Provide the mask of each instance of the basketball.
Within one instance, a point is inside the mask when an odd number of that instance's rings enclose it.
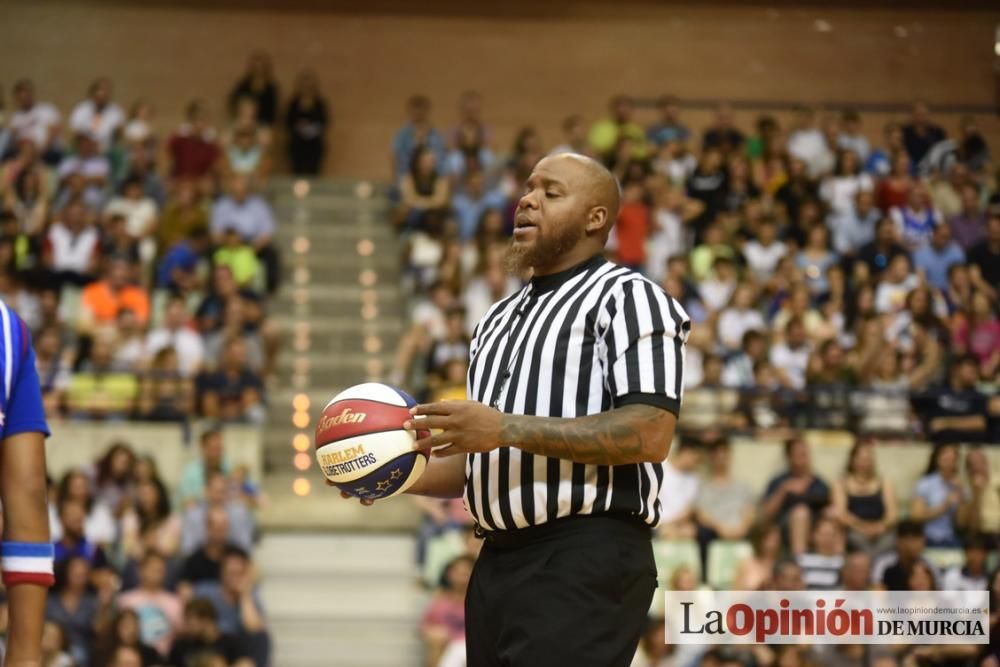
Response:
[[[342,391],[327,404],[319,418],[315,433],[316,458],[324,476],[344,492],[356,497],[369,500],[388,498],[403,492],[420,477],[426,467],[428,452],[413,449],[416,439],[427,435],[426,431],[414,433],[403,429],[404,422],[411,418],[409,409],[417,403],[410,395],[399,389],[381,383],[363,383]]]

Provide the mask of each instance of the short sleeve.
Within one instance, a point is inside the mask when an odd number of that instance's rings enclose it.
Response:
[[[680,305],[658,287],[647,281],[639,279],[625,282],[613,292],[600,318],[606,325],[602,336],[603,344],[599,347],[606,385],[615,407],[631,404],[648,404],[678,414],[682,397],[685,345],[691,321]]]
[[[12,382],[3,421],[0,425],[0,434],[5,437],[27,432],[38,432],[48,436],[50,433],[45,418],[39,379],[37,372],[35,355],[27,329],[20,320],[15,317],[11,323],[12,326],[20,327],[24,350],[17,371],[17,375]]]

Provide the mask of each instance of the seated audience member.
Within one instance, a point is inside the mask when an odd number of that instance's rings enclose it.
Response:
[[[112,100],[112,81],[104,76],[92,82],[88,89],[87,98],[78,103],[70,114],[68,124],[70,129],[75,132],[93,132],[100,145],[101,150],[107,150],[111,145],[117,131],[125,124],[126,118],[125,114],[121,107]]]
[[[441,577],[441,587],[424,613],[421,625],[421,634],[425,644],[426,664],[437,665],[448,643],[465,640],[465,597],[474,564],[474,558],[463,555],[451,561],[445,568]]]
[[[224,554],[221,565],[221,579],[217,582],[201,582],[194,587],[195,595],[206,599],[212,603],[218,615],[219,629],[222,633],[236,635],[246,642],[247,651],[256,666],[263,667],[268,664],[268,656],[270,652],[270,641],[262,606],[255,590],[255,571],[247,554],[238,548],[229,547]]]
[[[216,243],[221,243],[227,230],[235,230],[240,238],[252,247],[265,267],[268,292],[273,293],[279,283],[279,256],[273,240],[276,229],[272,211],[267,203],[262,197],[251,193],[249,181],[245,175],[235,175],[230,180],[227,194],[216,201],[212,211],[210,229]]]
[[[806,373],[812,348],[806,334],[806,328],[803,321],[800,317],[794,316],[788,320],[784,330],[784,339],[771,347],[769,354],[769,360],[782,386],[792,389],[800,390],[806,387]]]
[[[234,127],[228,138],[223,153],[222,165],[224,174],[229,175],[242,175],[250,178],[251,182],[259,186],[265,183],[271,169],[271,161],[268,155],[267,146],[263,139],[265,135],[257,128],[250,126]]]
[[[920,247],[929,241],[935,227],[945,223],[944,216],[934,208],[926,187],[921,183],[916,183],[910,186],[905,205],[891,208],[888,213],[895,223],[897,233],[904,243],[911,251]]]
[[[925,280],[933,287],[943,291],[948,289],[948,273],[952,266],[965,263],[965,253],[957,242],[952,239],[950,226],[940,222],[932,232],[929,242],[914,251],[913,256],[914,269],[919,273],[923,274]]]
[[[800,567],[806,587],[811,590],[831,590],[839,587],[841,573],[845,560],[845,546],[842,532],[838,523],[830,517],[820,517],[814,524],[811,551],[797,555],[796,561]]]
[[[890,265],[895,257],[906,254],[906,249],[899,242],[892,218],[884,217],[876,224],[874,240],[863,246],[858,252],[857,259],[867,270],[872,277],[878,278]]]
[[[221,655],[227,667],[251,667],[252,663],[237,636],[222,633],[218,626],[218,615],[212,603],[206,599],[196,598],[185,604],[182,630],[174,642],[168,661],[170,665],[178,667],[197,667],[199,657],[206,653]]]
[[[441,133],[430,122],[431,100],[423,95],[414,95],[407,100],[406,111],[409,120],[397,132],[393,141],[393,174],[396,179],[403,177],[410,168],[415,154],[421,147],[426,147],[431,151],[438,163],[442,163],[446,156],[446,142]]]
[[[179,491],[179,497],[182,504],[186,506],[199,501],[203,498],[208,478],[212,473],[220,472],[227,476],[232,468],[224,454],[224,444],[222,431],[217,428],[211,428],[202,432],[199,441],[200,456],[188,462],[182,470]]]
[[[209,235],[206,227],[196,229],[188,236],[177,241],[168,247],[159,262],[156,272],[156,286],[177,295],[186,296],[194,293],[202,287],[202,279],[199,270],[209,248]]]
[[[87,286],[81,296],[81,320],[79,324],[81,331],[90,332],[96,328],[114,325],[122,308],[132,310],[143,325],[148,321],[150,312],[149,297],[146,291],[140,286],[130,283],[130,265],[126,259],[114,257],[108,261],[103,278]]]
[[[936,573],[927,562],[917,561],[913,565],[909,571],[906,590],[911,591],[930,591],[937,590]]]
[[[100,545],[110,545],[117,539],[117,529],[115,513],[117,508],[96,497],[91,488],[90,480],[82,469],[71,469],[65,473],[60,480],[56,490],[56,506],[69,501],[81,503],[87,513],[84,525],[84,534],[90,542]],[[57,516],[51,522],[53,540],[58,540],[63,531]]]
[[[208,229],[210,221],[208,208],[205,200],[200,195],[194,183],[183,181],[176,184],[173,196],[163,209],[157,229],[158,246],[162,249],[168,249],[182,241],[189,239],[198,231]]]
[[[717,325],[718,339],[724,345],[728,352],[734,352],[740,349],[745,334],[750,331],[761,331],[766,329],[764,319],[759,310],[755,308],[756,295],[753,285],[748,283],[741,283],[736,289],[729,304],[720,314]]]
[[[264,386],[261,377],[247,367],[247,347],[244,340],[233,337],[226,342],[224,353],[217,371],[201,374],[198,379],[199,406],[201,414],[206,418],[230,422],[242,422],[261,423],[265,416],[263,401]]]
[[[967,258],[977,282],[981,282],[992,289],[995,295],[1000,287],[1000,203],[995,203],[990,206],[985,239],[970,249],[967,254]]]
[[[713,539],[742,540],[746,538],[753,524],[755,511],[754,494],[745,483],[733,479],[731,472],[731,448],[729,442],[722,436],[708,442],[709,476],[701,481],[695,501],[695,516],[698,526],[698,540],[702,549],[703,571],[707,572],[707,546]]]
[[[972,355],[978,363],[980,375],[985,379],[994,376],[1000,368],[1000,318],[996,307],[984,290],[976,289],[969,297],[969,303],[965,312],[956,314],[952,327],[952,346],[955,353]]]
[[[758,281],[765,282],[772,277],[780,261],[788,252],[786,245],[778,239],[776,221],[772,218],[765,218],[759,223],[756,237],[746,242],[743,246],[742,252],[746,263],[753,275]]]
[[[725,386],[737,388],[750,388],[755,386],[754,373],[754,366],[759,362],[766,362],[768,350],[767,345],[767,339],[761,330],[750,329],[743,334],[740,343],[740,351],[729,357],[725,364],[722,375],[722,381]]]
[[[476,237],[479,223],[486,211],[491,209],[500,210],[504,209],[506,205],[506,199],[500,191],[488,188],[485,174],[479,169],[473,169],[465,172],[461,182],[461,186],[451,199],[451,207],[458,223],[458,237],[461,242],[470,242]]]
[[[669,539],[692,539],[696,536],[695,511],[695,503],[699,490],[700,479],[696,471],[701,459],[701,452],[696,442],[688,438],[681,438],[677,445],[677,449],[664,463],[663,479],[660,490],[661,521],[658,530],[659,536]]]
[[[976,389],[978,381],[978,364],[972,355],[963,355],[952,361],[947,385],[913,397],[914,409],[925,418],[925,429],[932,440],[939,443],[984,441],[988,439],[988,418],[990,406],[987,396]]]
[[[144,667],[143,654],[138,648],[132,646],[120,645],[113,652],[108,663],[108,667]]]
[[[135,503],[124,514],[121,519],[121,548],[125,556],[136,562],[142,561],[147,553],[156,552],[167,558],[174,556],[178,550],[181,538],[181,521],[177,514],[172,510],[168,493],[162,481],[156,477],[136,483]]]
[[[805,552],[812,529],[812,524],[829,503],[830,493],[828,485],[812,471],[809,447],[799,436],[788,440],[784,446],[788,470],[770,481],[765,491],[762,508],[764,516],[777,522],[787,533],[789,545],[793,556]]]
[[[90,591],[89,582],[91,571],[90,564],[86,557],[78,555],[63,558],[55,567],[56,580],[55,585],[50,591],[46,602],[45,615],[46,620],[56,623],[62,628],[65,634],[69,653],[76,662],[87,664],[96,627],[106,609],[107,595],[100,598]]]
[[[410,231],[431,230],[439,220],[443,218],[449,202],[449,186],[447,177],[440,172],[433,152],[429,148],[421,147],[414,152],[408,172],[400,179],[400,205],[394,217],[395,226],[401,231]]]
[[[213,508],[206,515],[205,542],[184,560],[179,575],[178,589],[183,598],[190,598],[191,587],[206,582],[218,582],[221,577],[221,564],[227,549],[236,547],[228,542],[229,529],[228,516],[223,508]]]
[[[237,283],[241,288],[252,289],[259,273],[260,265],[253,248],[241,238],[238,232],[235,228],[230,227],[223,230],[219,244],[212,256],[212,260],[215,265],[228,267]]]
[[[37,333],[35,340],[36,364],[46,415],[51,417],[62,414],[65,407],[66,393],[70,385],[72,364],[70,363],[68,351],[61,349],[61,333],[58,327],[47,326]]]
[[[142,642],[140,635],[140,621],[137,613],[131,609],[118,609],[113,615],[109,621],[104,624],[95,641],[93,665],[111,665],[115,654],[120,647],[131,649],[139,654],[140,660],[137,664],[143,667],[158,665],[163,659],[153,648]]]
[[[170,160],[170,179],[183,183],[199,183],[210,177],[215,173],[221,152],[217,140],[217,132],[209,125],[208,116],[203,103],[199,100],[194,100],[188,103],[185,112],[185,120],[167,140],[167,150]]]
[[[143,264],[149,264],[154,258],[156,251],[157,207],[156,203],[152,198],[145,195],[142,181],[132,176],[121,185],[121,195],[112,199],[104,209],[105,215],[124,215],[126,234],[139,245],[139,253]]]
[[[149,367],[141,374],[136,409],[137,418],[149,421],[185,421],[192,413],[194,405],[194,392],[192,380],[183,376],[179,370],[176,350],[172,347],[164,347],[155,354],[149,363]]]
[[[798,591],[805,590],[805,584],[802,574],[802,570],[796,562],[789,560],[782,560],[777,563],[773,570],[770,582],[770,590],[779,591]]]
[[[88,218],[88,213],[82,201],[75,199],[69,201],[47,231],[44,263],[52,276],[51,280],[56,287],[68,284],[80,286],[88,284],[96,278],[100,232]]]
[[[163,556],[153,550],[147,550],[141,562],[139,586],[120,595],[118,599],[119,608],[135,610],[139,620],[139,632],[142,642],[152,647],[162,656],[168,655],[175,635],[180,630],[182,619],[182,604],[177,595],[169,591],[165,587],[167,564]]]
[[[872,589],[871,573],[872,569],[872,558],[869,553],[862,551],[855,551],[847,554],[844,558],[844,564],[841,570],[840,586],[842,590],[853,591],[863,591]]]
[[[95,464],[91,475],[94,479],[95,493],[95,499],[107,505],[116,516],[120,515],[132,499],[133,487],[136,478],[135,471],[137,464],[137,458],[131,446],[126,442],[120,440],[111,443]]]
[[[748,558],[737,564],[732,590],[761,590],[769,580],[780,556],[782,545],[781,529],[773,523],[758,523],[750,530],[749,537],[754,553]]]
[[[959,528],[967,524],[970,506],[968,493],[964,489],[960,476],[958,444],[946,444],[937,446],[932,453],[926,473],[917,483],[914,489],[911,511],[911,516],[914,520],[923,522],[927,544],[932,547],[960,547]]]
[[[63,626],[51,621],[46,621],[43,627],[41,643],[42,653],[42,659],[40,665],[44,667],[75,667],[76,663],[67,651],[69,648],[68,641]]]
[[[263,332],[250,321],[252,314],[252,302],[241,297],[229,299],[226,303],[220,328],[204,335],[205,359],[216,360],[220,359],[225,355],[227,340],[238,339],[243,342],[247,351],[247,368],[257,373],[265,373],[271,370],[266,367],[268,361]],[[209,370],[215,370],[210,365]]]
[[[892,530],[898,515],[895,491],[891,481],[880,476],[875,465],[875,446],[871,441],[857,440],[850,452],[844,476],[836,480],[832,488],[832,507],[834,515],[847,532],[847,543],[854,549],[863,550],[872,554],[881,553],[891,546],[893,535]]]
[[[183,539],[181,545],[181,554],[191,554],[206,543],[208,516],[213,509],[221,509],[227,514],[228,528],[227,543],[235,545],[248,553],[252,551],[255,526],[254,518],[247,505],[230,495],[229,483],[225,475],[220,470],[209,473],[206,482],[203,500],[187,506],[183,516]]]
[[[1000,474],[991,473],[991,465],[982,446],[973,446],[966,451],[965,468],[971,491],[971,506],[968,529],[979,534],[993,547],[1000,546]]]
[[[60,538],[54,542],[55,561],[57,563],[72,557],[83,557],[95,571],[109,571],[110,563],[103,549],[98,545],[86,539],[84,532],[84,523],[86,512],[84,504],[77,500],[67,499],[59,503],[58,510],[58,519],[62,534]]]
[[[966,536],[963,542],[964,554],[964,565],[951,567],[943,573],[941,589],[945,590],[978,591],[987,590],[989,582],[989,573],[987,569],[988,544],[986,539],[980,534],[973,533]]]
[[[872,580],[877,584],[881,584],[886,590],[895,591],[908,590],[908,582],[911,569],[918,562],[926,562],[923,558],[923,554],[926,544],[924,527],[921,522],[910,519],[906,519],[897,523],[895,550],[876,558],[872,572]],[[939,578],[936,571],[932,568],[935,579]]]
[[[167,301],[161,326],[151,331],[147,336],[145,345],[146,353],[152,357],[166,347],[172,347],[176,353],[179,370],[184,377],[193,377],[200,371],[204,358],[204,344],[200,335],[191,326],[192,320],[186,308],[185,300],[178,296],[173,296]]]
[[[138,384],[135,374],[116,371],[113,366],[113,342],[110,335],[106,332],[93,338],[89,360],[80,366],[80,370],[72,376],[68,394],[68,408],[71,416],[80,418],[97,419],[124,419],[132,414],[138,391]]]
[[[297,76],[295,88],[287,107],[285,122],[290,138],[288,148],[293,173],[297,175],[313,176],[318,175],[321,171],[326,145],[326,135],[331,121],[326,100],[321,93],[316,73],[310,70],[304,70]]]

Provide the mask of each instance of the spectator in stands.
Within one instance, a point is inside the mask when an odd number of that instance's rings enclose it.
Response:
[[[902,134],[903,144],[910,161],[914,166],[918,166],[934,145],[946,138],[944,130],[929,119],[929,112],[927,104],[923,102],[916,102],[913,106],[911,121],[902,127]]]
[[[924,419],[926,431],[932,440],[941,443],[986,441],[988,434],[988,419],[992,412],[988,397],[976,389],[978,378],[978,366],[976,358],[967,354],[952,361],[947,385],[913,396],[912,401],[915,410]]]
[[[109,507],[115,516],[119,516],[132,499],[135,479],[136,456],[130,445],[123,441],[116,441],[111,443],[107,449],[94,464],[92,476],[95,489],[95,500]]]
[[[394,217],[394,224],[399,231],[426,231],[435,232],[446,214],[449,198],[449,188],[448,179],[439,172],[437,159],[430,148],[420,146],[414,150],[409,170],[402,176],[399,182],[400,194],[400,205]]]
[[[577,114],[573,114],[564,118],[561,124],[561,128],[563,135],[563,141],[550,152],[551,154],[566,153],[577,153],[583,155],[589,155],[589,146],[587,140],[587,128],[583,117]]]
[[[205,193],[212,191],[212,179],[218,167],[218,162],[221,155],[216,131],[209,123],[208,115],[203,102],[199,100],[193,100],[186,105],[185,120],[169,138],[167,142],[167,151],[170,158],[170,176],[178,185],[186,188],[193,193],[198,188]],[[175,194],[178,199],[182,197],[179,192]]]
[[[717,108],[712,122],[703,133],[702,147],[703,151],[712,148],[717,148],[725,158],[742,148],[745,138],[742,132],[735,126],[730,105],[722,102]]]
[[[97,228],[88,221],[86,208],[81,200],[77,199],[69,202],[48,230],[45,262],[51,274],[50,283],[57,287],[67,284],[84,285],[93,281],[96,275],[99,234]]]
[[[828,227],[821,225],[815,225],[808,231],[805,246],[795,255],[795,261],[798,268],[805,276],[806,283],[813,297],[817,297],[826,293],[829,289],[829,283],[827,279],[828,272],[839,260],[838,256],[830,250]]]
[[[56,489],[56,502],[58,506],[65,502],[75,502],[83,505],[86,515],[84,526],[84,534],[89,541],[101,545],[110,545],[117,539],[116,515],[113,513],[117,508],[94,496],[91,490],[90,481],[85,473],[80,469],[71,469],[62,476]],[[51,519],[53,538],[57,539],[61,536],[62,530],[58,517]]]
[[[706,146],[701,153],[697,166],[687,181],[686,188],[687,196],[700,202],[703,206],[702,213],[691,221],[696,242],[702,241],[703,235],[707,242],[707,230],[723,207],[727,184],[727,177],[724,169],[723,154],[718,148]]]
[[[81,555],[74,555],[61,560],[56,566],[56,583],[49,593],[46,603],[45,616],[46,620],[58,624],[63,630],[66,636],[69,652],[73,659],[80,664],[87,665],[96,626],[108,609],[109,595],[99,597],[90,591],[88,584],[92,568],[87,558]]]
[[[907,296],[919,285],[919,278],[911,270],[911,263],[908,254],[898,254],[893,256],[890,263],[876,289],[875,296],[875,311],[882,315],[895,315],[905,310]]]
[[[89,359],[81,364],[78,372],[74,374],[71,380],[67,398],[68,409],[71,416],[76,418],[120,420],[131,415],[137,394],[138,384],[135,374],[114,370],[114,331],[106,330],[93,338]]]
[[[465,615],[464,602],[474,563],[474,558],[464,555],[456,558],[449,563],[442,574],[440,588],[424,613],[421,624],[421,633],[425,646],[426,664],[437,665],[447,646],[453,642],[465,641]]]
[[[697,528],[695,521],[695,504],[701,481],[697,473],[697,469],[701,461],[701,450],[696,441],[686,437],[680,439],[676,446],[676,450],[664,464],[664,479],[661,487],[660,502],[661,511],[658,532],[660,536],[669,539],[692,539],[696,536]]]
[[[831,228],[834,249],[842,256],[853,257],[857,255],[861,249],[874,240],[877,226],[882,217],[881,213],[875,205],[874,195],[871,190],[861,190],[857,194],[849,211],[842,217],[836,220],[828,218],[827,223]]]
[[[804,586],[811,590],[830,590],[839,588],[841,573],[845,563],[845,548],[843,534],[839,525],[834,519],[825,516],[817,519],[814,525],[811,543],[812,547],[811,551],[797,555],[796,561],[801,569]]]
[[[758,224],[756,236],[743,244],[742,253],[747,266],[757,280],[763,282],[769,280],[773,275],[780,261],[788,252],[786,245],[778,239],[776,221],[770,217],[766,217]]]
[[[944,224],[945,220],[942,213],[933,208],[928,191],[922,183],[916,183],[908,190],[906,205],[889,208],[889,215],[893,220],[900,238],[905,246],[911,251],[918,249],[923,245],[929,242],[935,227]]]
[[[158,224],[156,202],[151,198],[145,195],[142,182],[136,178],[128,178],[121,187],[121,195],[112,199],[104,209],[105,215],[113,215],[118,214],[124,216],[126,234],[138,244],[140,258],[143,263],[147,265],[153,261],[156,251],[156,245],[155,236]]]
[[[92,133],[97,141],[101,150],[106,151],[111,145],[116,133],[124,124],[126,120],[124,112],[112,99],[112,85],[110,79],[102,77],[93,82],[88,89],[88,97],[75,106],[69,118],[69,128],[75,133]]]
[[[200,437],[200,456],[186,464],[182,472],[178,494],[182,504],[186,507],[203,499],[207,480],[212,473],[220,472],[228,476],[231,467],[224,455],[224,445],[222,431],[216,427],[204,431]]]
[[[249,667],[253,664],[238,637],[228,634],[223,634],[218,628],[218,615],[215,608],[210,601],[199,598],[188,601],[184,608],[183,627],[173,645],[168,662],[178,667],[196,667],[201,664],[198,660],[208,653],[221,656],[228,667]]]
[[[244,241],[252,246],[265,267],[268,292],[272,294],[278,285],[280,268],[278,253],[272,241],[276,230],[273,215],[269,206],[260,196],[251,193],[248,178],[243,175],[235,175],[229,181],[229,193],[217,200],[213,208],[210,229],[217,243],[222,241],[226,230],[235,229]]]
[[[189,326],[191,319],[186,307],[185,300],[179,296],[171,296],[166,303],[161,326],[148,334],[145,345],[146,353],[153,357],[163,349],[170,348],[176,352],[179,370],[184,377],[193,377],[200,371],[205,354],[204,343],[201,336]]]
[[[40,664],[44,667],[74,667],[75,663],[72,657],[66,652],[69,647],[63,626],[51,621],[46,621],[43,627],[41,644],[42,652],[42,660]]]
[[[62,414],[65,406],[65,396],[71,381],[72,358],[70,350],[61,349],[60,332],[57,327],[47,326],[37,332],[35,339],[36,362],[46,415],[51,419]]]
[[[969,494],[964,490],[960,477],[958,461],[959,453],[958,446],[954,444],[944,444],[936,447],[932,453],[927,471],[914,487],[911,516],[914,520],[924,522],[926,542],[929,546],[954,548],[960,546],[959,529],[968,523],[968,515],[971,508]]]
[[[630,143],[629,156],[641,159],[647,156],[646,137],[645,129],[633,120],[634,102],[629,96],[618,94],[609,101],[609,116],[594,123],[588,133],[588,140],[591,150],[607,164],[612,161],[621,141],[626,140]]]
[[[778,591],[800,591],[805,589],[805,584],[802,574],[802,570],[798,564],[791,560],[781,560],[775,566],[771,575],[769,590]]]
[[[898,242],[895,224],[891,218],[885,216],[876,224],[874,240],[862,247],[858,254],[858,260],[863,263],[870,275],[877,278],[882,272],[886,270],[897,256],[906,254],[906,250]]]
[[[206,517],[205,539],[204,544],[186,557],[180,569],[178,591],[182,598],[190,599],[192,586],[205,582],[219,581],[221,577],[221,564],[227,549],[236,547],[228,542],[229,527],[228,516],[223,508],[216,507],[209,510]]]
[[[995,300],[1000,294],[1000,203],[992,204],[989,209],[985,240],[972,248],[967,254],[968,261],[972,270],[972,277],[974,284],[992,294]]]
[[[85,535],[86,506],[78,500],[67,498],[58,504],[58,521],[61,528],[61,537],[54,541],[55,559],[57,563],[75,556],[80,556],[87,560],[93,570],[100,571],[103,576],[110,566],[104,551],[100,546],[88,540]]]
[[[230,226],[223,230],[219,239],[218,246],[212,256],[213,265],[229,267],[234,279],[240,288],[252,289],[257,282],[260,269],[260,264],[253,248],[241,238],[238,230]]]
[[[141,641],[139,630],[139,617],[133,609],[118,609],[107,623],[103,623],[94,643],[93,660],[93,665],[112,665],[114,657],[120,647],[133,650],[139,654],[140,660],[136,664],[143,667],[159,663],[163,658],[152,648]]]
[[[972,183],[965,183],[960,189],[961,210],[949,218],[948,223],[951,228],[953,238],[958,242],[964,251],[970,250],[985,239],[987,219],[986,212],[980,205],[980,194],[976,185]]]
[[[616,246],[616,263],[640,271],[646,262],[646,243],[652,227],[651,211],[645,200],[643,183],[636,181],[629,181],[624,184],[621,204],[613,232]]]
[[[702,552],[703,571],[707,573],[707,553],[709,544],[713,539],[734,540],[745,540],[754,522],[755,508],[753,493],[747,485],[731,477],[731,449],[729,441],[723,437],[712,434],[707,437],[709,465],[709,476],[700,482],[694,504],[695,517],[698,528],[698,539]]]
[[[266,622],[261,604],[255,590],[255,571],[247,554],[238,548],[231,547],[226,549],[221,564],[221,580],[217,582],[203,582],[195,585],[195,596],[208,599],[215,607],[219,621],[219,629],[222,633],[236,635],[244,642],[248,653],[257,667],[266,667],[270,650]]]
[[[230,422],[241,422],[260,423],[265,417],[263,401],[264,386],[262,377],[248,368],[247,343],[241,337],[231,337],[224,342],[225,351],[216,370],[200,374],[197,381],[199,398],[200,412],[206,418]]]
[[[765,492],[761,509],[765,517],[778,523],[785,531],[792,554],[796,556],[806,550],[814,522],[829,504],[830,494],[828,485],[813,472],[808,444],[799,437],[794,437],[785,442],[785,453],[788,469],[771,480]]]
[[[114,349],[111,368],[115,371],[129,373],[139,373],[148,363],[145,347],[144,327],[140,323],[136,315],[131,309],[125,308],[120,311],[113,328],[113,339]]]
[[[152,647],[162,656],[168,655],[175,635],[179,631],[182,621],[182,603],[176,595],[165,588],[167,565],[165,558],[154,550],[147,550],[141,561],[139,586],[120,595],[118,599],[118,606],[122,609],[130,609],[136,612],[139,620],[139,634],[142,642]]]
[[[469,170],[478,170],[490,177],[496,166],[496,158],[490,146],[491,140],[491,132],[481,119],[482,99],[476,91],[466,91],[459,99],[459,122],[452,130],[451,142],[452,146],[443,165],[445,171],[453,178],[462,178]]]
[[[149,362],[149,367],[141,375],[136,411],[136,418],[151,421],[167,421],[184,422],[194,409],[194,396],[193,381],[188,377],[184,377],[179,370],[176,351],[171,347],[165,347],[157,352]]]
[[[969,520],[969,529],[979,534],[989,545],[996,546],[1000,545],[1000,475],[991,473],[991,466],[982,447],[974,446],[966,451],[966,474],[971,490],[971,504]]]
[[[837,142],[837,147],[844,150],[849,150],[856,154],[862,164],[866,163],[872,151],[870,144],[862,129],[862,122],[859,113],[853,109],[846,109],[841,116],[841,130]]]
[[[792,157],[803,161],[811,178],[816,179],[828,173],[834,168],[836,158],[823,132],[817,124],[815,110],[807,107],[801,107],[796,113],[792,129],[788,137],[787,148],[788,154]]]
[[[108,663],[109,667],[144,667],[143,655],[140,650],[132,646],[121,645],[117,647],[111,655],[111,661]]]
[[[756,294],[752,283],[741,283],[736,287],[728,307],[721,312],[717,323],[718,341],[730,352],[734,352],[742,348],[744,338],[748,332],[765,330],[766,326],[762,315],[754,306]]]
[[[847,531],[847,542],[851,548],[874,554],[886,551],[891,545],[893,535],[892,530],[896,522],[898,514],[895,490],[891,481],[879,475],[875,463],[875,446],[872,440],[857,440],[851,449],[843,476],[834,482],[832,489],[832,505],[833,515]]]
[[[479,223],[488,210],[502,210],[506,204],[506,198],[499,190],[487,188],[485,173],[475,166],[464,171],[461,180],[461,186],[451,199],[451,206],[458,225],[458,239],[463,242],[470,242],[477,236]]]
[[[989,574],[986,568],[988,549],[987,542],[981,534],[973,533],[966,536],[963,541],[964,557],[964,564],[960,566],[953,566],[944,572],[941,581],[941,589],[952,591],[980,591],[988,589],[989,581]]]
[[[679,100],[671,95],[664,95],[657,100],[657,109],[659,116],[656,122],[649,126],[647,130],[647,137],[649,141],[659,147],[666,143],[686,141],[690,137],[690,132],[680,119]]]
[[[254,517],[247,506],[231,494],[228,480],[225,474],[218,470],[208,474],[203,499],[193,504],[189,504],[184,510],[181,549],[181,554],[191,554],[206,544],[208,537],[208,516],[214,509],[221,509],[226,513],[228,526],[227,543],[239,547],[248,553],[252,552],[255,527]]]
[[[456,360],[465,362],[469,356],[469,339],[465,332],[466,313],[463,307],[457,304],[449,307],[446,313],[446,332],[444,338],[434,341],[428,354],[426,367],[429,388],[433,390],[436,386],[445,380],[445,369],[449,362]]]
[[[812,348],[806,336],[806,329],[802,319],[797,316],[793,316],[787,322],[784,329],[784,339],[772,346],[769,355],[769,359],[783,387],[802,390],[806,383],[806,373]]]
[[[261,138],[263,133],[253,126],[236,127],[230,134],[223,152],[224,159],[222,161],[223,173],[228,177],[235,175],[244,175],[258,188],[264,184],[271,171],[271,161],[268,154],[266,144]]]
[[[59,162],[62,152],[59,140],[61,133],[62,116],[52,103],[37,101],[34,83],[29,78],[16,81],[12,89],[14,108],[7,125],[13,134],[13,143],[28,139],[35,146],[37,154],[48,166],[53,166]],[[10,155],[4,155],[5,160]]]
[[[871,576],[872,568],[872,557],[867,551],[855,551],[846,553],[840,576],[840,585],[842,590],[851,591],[866,591],[872,588]]]
[[[263,126],[270,127],[276,123],[278,110],[278,91],[273,72],[273,66],[270,56],[264,51],[255,51],[250,55],[245,73],[236,83],[229,96],[229,106],[231,114],[236,115],[239,104],[242,100],[248,98],[256,104],[256,122]]]
[[[113,326],[123,308],[134,312],[140,323],[144,326],[148,321],[150,313],[149,295],[141,285],[131,284],[129,261],[120,257],[112,257],[107,262],[103,274],[103,278],[88,285],[83,291],[80,304],[81,308],[78,328],[81,332],[90,333],[98,329]]]
[[[289,155],[293,173],[299,175],[318,175],[321,171],[325,150],[325,137],[330,121],[327,103],[319,90],[318,81],[315,71],[305,69],[298,77],[286,113],[286,124],[289,135]]]
[[[155,552],[166,558],[172,558],[178,551],[182,535],[182,526],[179,516],[172,510],[169,495],[163,482],[157,477],[137,483],[134,504],[125,511],[121,519],[120,549],[126,557],[135,562],[143,562],[147,553]]]
[[[948,288],[948,272],[953,265],[965,263],[965,254],[961,247],[956,241],[952,240],[951,229],[947,224],[940,223],[934,228],[929,242],[914,251],[913,256],[914,267],[931,286],[943,291]]]
[[[437,164],[444,164],[446,146],[444,138],[433,126],[430,121],[431,103],[430,99],[423,95],[414,95],[408,99],[406,107],[408,122],[396,133],[393,143],[393,173],[396,180],[402,179],[411,169],[417,149],[425,148],[432,153]]]

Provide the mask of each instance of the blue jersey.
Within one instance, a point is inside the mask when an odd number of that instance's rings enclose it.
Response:
[[[15,434],[26,432],[40,432],[46,435],[50,433],[45,420],[40,387],[35,362],[35,355],[27,328],[21,319],[0,299],[0,440]]]

